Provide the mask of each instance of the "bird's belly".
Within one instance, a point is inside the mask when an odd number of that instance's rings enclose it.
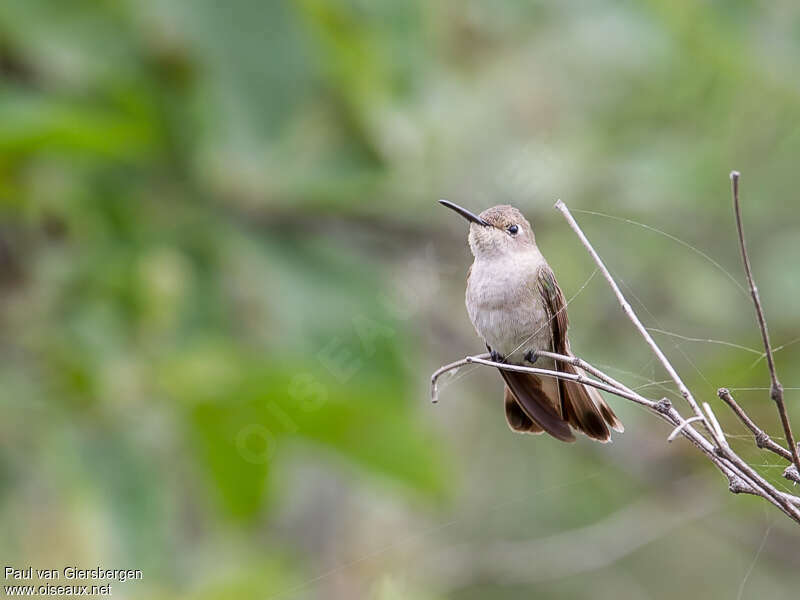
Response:
[[[476,281],[473,272],[467,292],[467,306],[470,318],[476,330],[491,349],[499,353],[512,363],[522,363],[524,355],[531,350],[551,350],[551,330],[548,316],[543,303],[538,296],[538,290],[531,290],[527,281],[513,281],[513,278],[494,278],[482,277]]]
[[[532,310],[527,310],[522,306],[515,309],[477,309],[473,323],[475,328],[491,349],[496,351],[505,357],[511,363],[521,363],[524,356],[529,350],[551,350],[551,334],[548,321],[544,311]]]

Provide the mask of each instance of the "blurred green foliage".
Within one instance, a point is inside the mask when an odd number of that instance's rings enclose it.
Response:
[[[441,498],[448,481],[432,430],[412,411],[413,379],[404,357],[412,346],[379,296],[385,283],[378,269],[363,269],[358,254],[340,252],[328,241],[251,213],[272,205],[262,184],[277,184],[291,115],[323,76],[304,51],[307,25],[340,53],[330,64],[337,65],[353,52],[345,15],[323,4],[231,3],[10,2],[0,7],[0,60],[4,80],[0,100],[0,187],[3,191],[2,270],[4,287],[4,486],[10,555],[35,562],[48,556],[46,540],[27,540],[36,512],[21,504],[26,486],[41,485],[61,489],[76,506],[54,505],[52,511],[64,528],[87,526],[74,512],[84,506],[83,495],[98,496],[92,509],[109,521],[104,544],[89,530],[56,550],[62,558],[131,563],[179,580],[179,573],[163,558],[181,546],[170,520],[187,510],[203,532],[215,527],[216,515],[252,522],[265,516],[278,487],[272,472],[290,438],[331,449],[364,468],[429,497]],[[331,75],[347,89],[353,129],[372,88],[371,77],[355,64]],[[355,136],[350,161],[354,165],[370,152]],[[330,359],[347,371],[343,374],[315,358],[331,342]]]
[[[734,595],[764,531],[759,502],[737,498],[703,521],[607,568],[541,584],[479,578],[454,583],[421,576],[417,557],[436,556],[452,545],[538,537],[592,524],[644,493],[695,471],[715,477],[689,450],[664,445],[665,431],[630,406],[618,407],[629,432],[612,448],[511,436],[504,428],[494,373],[466,371],[447,382],[436,410],[426,406],[428,374],[437,366],[480,348],[462,311],[463,277],[469,260],[462,225],[435,208],[434,199],[448,196],[474,208],[510,201],[527,212],[568,296],[575,295],[591,272],[585,256],[550,208],[554,200],[662,228],[717,259],[720,269],[689,248],[630,223],[575,211],[649,326],[698,338],[720,338],[758,349],[748,298],[731,281],[739,273],[725,176],[732,167],[743,170],[746,219],[756,268],[777,345],[794,339],[800,314],[794,162],[800,151],[800,92],[797,87],[800,14],[792,2],[523,2],[348,0],[114,0],[4,0],[0,5],[0,400],[0,521],[6,562],[52,568],[74,563],[146,570],[146,582],[123,584],[129,597],[175,598],[356,597],[615,597],[669,598],[704,588],[705,598]],[[660,395],[675,395],[633,336],[598,277],[570,304],[573,343],[581,353]],[[712,400],[715,386],[764,387],[763,367],[751,368],[755,354],[664,335],[664,345],[697,394]],[[797,585],[797,560],[776,550],[762,558],[745,590],[788,599]],[[778,424],[762,391],[740,391],[741,399],[765,423]],[[800,344],[777,355],[789,388]],[[779,538],[796,548],[797,535],[771,513]],[[741,450],[757,465],[765,458],[742,439]]]

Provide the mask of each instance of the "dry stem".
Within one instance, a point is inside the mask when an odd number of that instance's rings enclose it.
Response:
[[[705,417],[698,404],[680,377],[663,352],[638,318],[603,262],[571,214],[565,203],[560,200],[554,205],[563,215],[601,271],[612,290],[615,294],[624,312],[637,329],[675,383],[681,395],[686,399],[696,416],[700,417],[706,426],[710,429]]]
[[[778,379],[765,316],[753,275],[744,235],[739,197],[739,184],[740,172],[732,171],[730,175],[739,243],[745,272],[756,312],[757,319],[764,347],[771,380],[770,398],[775,401],[791,456],[796,469],[800,472],[800,457],[794,438],[784,400],[784,390]]]
[[[432,377],[432,401],[437,402],[436,391],[438,380],[441,376],[448,372],[468,364],[476,364],[505,370],[530,373],[536,375],[556,378],[583,383],[631,401],[643,406],[673,426],[673,431],[670,437],[680,435],[686,438],[715,464],[729,480],[729,489],[735,493],[745,493],[760,496],[768,500],[791,518],[800,524],[800,497],[778,491],[755,472],[726,445],[712,444],[690,425],[698,416],[686,421],[667,399],[656,401],[648,399],[633,391],[583,360],[577,357],[542,351],[536,354],[577,365],[598,377],[600,382],[585,376],[544,369],[495,362],[487,359],[487,354],[466,357],[437,370]]]

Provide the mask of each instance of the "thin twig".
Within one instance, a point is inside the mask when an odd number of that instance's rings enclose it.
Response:
[[[624,390],[603,382],[596,381],[584,375],[539,368],[496,362],[479,357],[474,357],[470,356],[465,358],[466,363],[480,364],[486,366],[495,367],[502,370],[529,373],[564,380],[572,381],[597,388],[651,408],[655,405],[655,402],[649,400],[634,392]]]
[[[771,501],[797,522],[800,523],[800,512],[795,503],[788,498],[787,495],[778,490],[768,482],[727,446],[724,446],[719,450],[723,457],[727,459],[732,466],[734,466],[739,475],[742,476],[751,483],[752,487],[763,492],[761,495]]]
[[[615,294],[623,310],[645,340],[667,372],[676,384],[681,395],[686,399],[696,416],[701,417],[707,428],[709,427],[706,421],[705,416],[693,396],[663,352],[638,318],[603,262],[579,226],[563,201],[559,200],[554,206],[560,211],[600,269],[605,278]]]
[[[718,391],[718,395],[731,409],[745,426],[753,433],[756,446],[759,448],[768,450],[791,463],[792,459],[791,453],[785,448],[776,442],[752,420],[735,400],[728,389],[721,387]],[[800,477],[794,465],[790,464],[783,472],[784,477],[796,483],[800,483]]]
[[[729,446],[724,433],[711,407],[708,402],[704,402],[703,407],[708,415],[709,421],[712,427],[712,431],[719,447],[722,448],[728,448]]]
[[[779,491],[756,472],[731,450],[727,444],[715,447],[707,440],[696,432],[688,423],[680,433],[689,439],[727,476],[729,483],[729,490],[734,493],[746,493],[759,496],[770,502],[800,525],[800,498]],[[670,421],[677,425],[682,419],[674,408],[670,408],[666,415]]]
[[[596,381],[583,375],[491,361],[486,359],[487,354],[466,357],[437,370],[432,378],[432,384],[447,372],[468,364],[476,364],[506,370],[573,381],[592,386],[643,406],[679,430],[678,434],[686,438],[718,467],[728,479],[730,490],[735,493],[745,493],[760,496],[770,502],[795,521],[800,523],[800,497],[778,491],[762,478],[727,447],[720,448],[720,444],[714,445],[693,428],[690,422],[684,419],[668,400],[655,401],[645,398],[578,357],[540,351],[537,355],[571,363],[598,377],[602,381]]]
[[[431,403],[438,403],[438,381],[441,376],[447,372],[448,372],[470,363],[466,358],[446,365],[436,370],[431,377]],[[478,356],[481,358],[486,358],[490,356],[489,352]]]
[[[694,416],[684,421],[673,430],[667,438],[667,442],[671,442],[674,441],[684,428],[688,425],[694,422],[702,420],[702,418],[698,416]]]
[[[644,400],[646,399],[627,386],[606,374],[580,358],[575,356],[568,356],[553,352],[540,350],[535,353],[538,356],[549,358],[559,361],[569,363],[591,374],[612,386],[631,394],[635,395]]]
[[[752,420],[735,400],[727,388],[721,388],[717,391],[719,398],[726,403],[741,421],[754,435],[756,446],[759,448],[766,449],[786,460],[791,461],[792,457],[791,453],[782,446],[774,441]]]
[[[770,398],[775,401],[791,456],[796,469],[800,472],[800,457],[794,438],[784,400],[783,388],[778,379],[765,316],[753,275],[744,235],[741,210],[739,199],[739,185],[740,173],[733,170],[730,174],[738,237],[745,272],[753,301],[765,351],[771,382]]]

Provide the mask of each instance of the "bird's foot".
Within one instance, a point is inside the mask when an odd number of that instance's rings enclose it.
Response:
[[[524,359],[532,364],[536,362],[538,358],[538,354],[534,351],[530,350],[524,355]]]
[[[506,361],[505,357],[501,355],[501,354],[494,350],[490,350],[491,360],[494,362],[501,363],[505,363]]]

